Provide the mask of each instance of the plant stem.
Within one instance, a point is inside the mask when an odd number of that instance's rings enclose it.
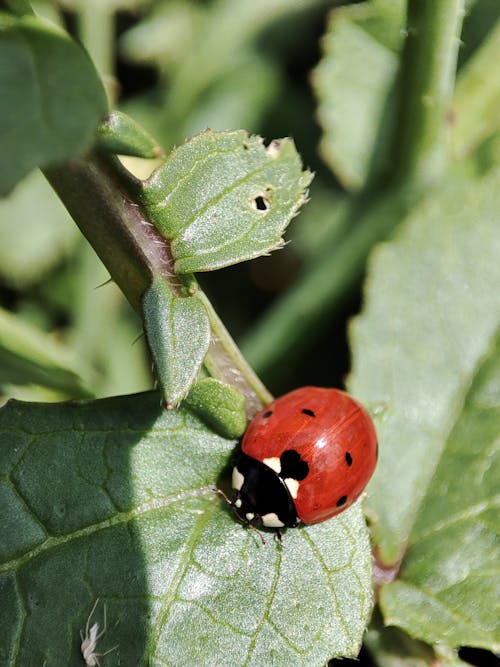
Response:
[[[237,387],[246,397],[246,406],[248,417],[252,416],[265,405],[273,400],[272,396],[249,365],[236,345],[205,294],[199,290],[198,294],[206,307],[209,316],[213,337],[205,365],[212,376],[230,383]],[[249,394],[247,387],[251,388],[253,396]],[[254,396],[258,399],[256,403]]]
[[[115,159],[95,155],[86,159],[73,159],[62,165],[45,169],[44,173],[84,235],[90,243],[134,309],[142,316],[142,296],[151,283],[153,276],[160,273],[176,296],[183,296],[183,286],[173,270],[174,263],[171,255],[169,242],[160,235],[137,202],[137,196],[142,184],[122,168]],[[197,294],[202,300],[208,313],[212,330],[212,340],[205,364],[209,374],[238,388],[246,398],[246,410],[249,418],[273,399],[245,360],[205,295],[198,289]]]
[[[394,146],[394,173],[399,184],[418,193],[441,178],[447,163],[447,139],[458,49],[463,13],[463,0],[408,0],[407,36],[402,56],[400,79],[400,102]]]

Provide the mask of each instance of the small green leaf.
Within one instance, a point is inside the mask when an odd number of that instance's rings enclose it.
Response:
[[[148,159],[160,157],[163,153],[161,148],[153,137],[148,133],[135,121],[127,115],[119,111],[113,111],[104,122],[99,126],[97,138],[97,144],[99,149],[105,152],[122,155],[134,156]]]
[[[300,159],[292,141],[288,139],[273,141],[266,149],[260,137],[250,136],[245,131],[219,132],[207,131],[195,137],[172,153],[165,164],[157,170],[146,184],[143,195],[145,204],[155,225],[165,237],[172,240],[171,247],[177,274],[211,270],[250,259],[269,252],[283,245],[282,234],[291,219],[305,201],[305,190],[312,178],[310,173],[301,169]]]
[[[347,188],[357,190],[364,186],[373,174],[383,169],[388,156],[388,142],[393,116],[391,92],[397,72],[398,62],[397,52],[402,41],[404,3],[380,0],[341,8],[333,11],[324,41],[324,55],[314,74],[314,86],[319,103],[318,114],[324,133],[320,146],[323,157],[342,184]]]
[[[0,119],[0,194],[5,194],[31,169],[83,153],[91,146],[98,124],[106,113],[107,105],[104,89],[92,63],[82,48],[56,27],[33,16],[14,17],[0,13]]]
[[[144,322],[148,343],[152,353],[158,377],[167,405],[174,406],[187,394],[198,373],[210,343],[210,326],[207,312],[203,304],[196,295],[188,297],[176,297],[162,276],[156,276],[143,296],[143,308]]]
[[[244,433],[247,423],[245,411],[245,397],[234,387],[226,384],[214,378],[205,378],[193,384],[185,401],[188,407],[219,434],[224,437],[231,438],[239,438]]]
[[[95,601],[99,599],[92,622],[103,623],[104,604],[107,612],[107,631],[95,647],[100,653],[116,645],[116,650],[106,656],[106,665],[144,665],[148,664],[240,666],[308,667],[325,664],[332,656],[356,656],[371,609],[370,547],[359,503],[339,517],[318,525],[285,531],[283,547],[267,532],[265,546],[255,533],[236,522],[213,487],[232,454],[234,443],[215,435],[186,410],[162,410],[158,394],[154,393],[77,404],[24,404],[12,401],[0,410],[0,522],[2,526],[0,581],[3,617],[0,638],[4,660],[8,665],[81,664],[80,635]]]
[[[82,372],[69,350],[48,335],[32,327],[7,311],[0,309],[0,386],[8,384],[22,385],[34,384],[57,390],[68,396],[77,397],[86,397],[92,395],[82,379]]]

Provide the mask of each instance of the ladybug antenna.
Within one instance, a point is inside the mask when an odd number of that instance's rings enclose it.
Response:
[[[220,489],[214,485],[211,488],[213,491],[221,496],[229,506],[233,507],[234,505],[233,503],[227,495]]]

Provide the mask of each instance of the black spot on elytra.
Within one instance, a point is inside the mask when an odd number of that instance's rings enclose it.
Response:
[[[268,418],[274,413],[271,411],[265,411],[267,412],[263,413],[262,418]]]
[[[352,457],[350,453],[348,452],[346,452],[345,455],[345,459],[348,466],[351,466],[352,464]]]
[[[347,496],[342,496],[337,500],[336,505],[337,507],[341,507],[342,506],[346,503],[347,499]]]
[[[281,468],[280,477],[284,479],[291,478],[301,482],[308,475],[309,469],[307,462],[303,460],[298,452],[294,450],[285,450],[280,457]]]
[[[315,417],[315,415],[314,411],[311,410],[306,408],[307,409],[302,409],[301,412],[306,415],[313,417]]]

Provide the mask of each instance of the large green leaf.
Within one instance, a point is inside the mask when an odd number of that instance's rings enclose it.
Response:
[[[383,168],[388,155],[390,132],[394,112],[391,94],[398,67],[398,52],[402,39],[404,2],[388,0],[375,0],[351,6],[339,8],[332,12],[327,32],[324,39],[324,55],[314,74],[314,85],[319,104],[318,115],[324,132],[320,147],[323,157],[342,184],[347,188],[356,190],[362,187],[374,173],[379,173]]]
[[[7,665],[79,664],[80,633],[97,598],[99,602],[93,621],[101,622],[106,604],[108,631],[98,642],[98,652],[117,646],[106,658],[106,665],[158,664],[231,666],[246,665],[323,665],[332,655],[356,655],[371,608],[370,550],[359,503],[336,519],[314,526],[286,531],[282,547],[267,532],[264,546],[256,534],[237,523],[213,488],[231,455],[234,443],[211,433],[185,410],[163,411],[158,394],[145,394],[78,404],[41,405],[12,402],[0,410],[0,507],[2,531],[0,576],[1,604],[0,645]]]
[[[313,176],[307,171],[302,171],[300,159],[292,141],[288,139],[273,141],[266,149],[260,137],[250,136],[245,131],[219,132],[207,131],[195,137],[173,152],[163,166],[156,170],[145,186],[143,198],[152,220],[163,235],[172,240],[171,247],[177,273],[208,271],[263,255],[283,245],[282,233],[305,200],[305,190]]]
[[[410,539],[410,543],[397,581],[385,587],[382,593],[381,604],[387,621],[400,626],[429,642],[444,641],[453,646],[466,645],[482,646],[498,652],[500,648],[500,422],[500,339],[484,361],[467,396],[459,418],[449,438],[418,515]]]
[[[83,49],[58,28],[33,16],[16,18],[0,12],[0,139],[0,194],[5,194],[31,169],[84,152],[90,147],[97,125],[105,114],[107,106],[105,93],[94,67]]]
[[[484,364],[497,364],[494,347],[500,320],[500,238],[498,222],[500,203],[500,174],[498,170],[482,181],[454,181],[419,207],[403,225],[396,239],[379,247],[371,264],[365,311],[353,328],[354,371],[349,388],[364,401],[381,402],[386,406],[379,424],[380,462],[369,489],[374,536],[382,563],[396,566],[403,557],[400,579],[381,594],[388,621],[397,623],[421,639],[492,647],[498,641],[497,616],[491,609],[500,592],[494,590],[490,578],[494,571],[492,545],[498,534],[493,517],[498,499],[498,454],[494,452],[499,430],[498,411],[481,412],[476,405],[476,385],[481,386]]]

